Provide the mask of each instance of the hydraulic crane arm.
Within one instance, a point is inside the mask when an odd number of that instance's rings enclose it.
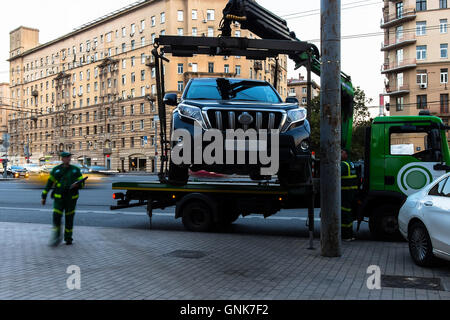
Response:
[[[220,28],[223,37],[231,37],[231,24],[234,22],[239,22],[242,29],[248,30],[263,39],[299,41],[294,32],[290,31],[287,25],[286,21],[259,5],[253,0],[230,0],[223,11],[223,17]],[[350,77],[341,71],[341,85],[342,93],[341,97],[342,115],[342,147],[351,150],[353,118],[353,103],[355,91],[352,84]],[[296,63],[296,70],[304,65],[311,59],[311,71],[319,77],[321,74],[321,63],[319,49],[315,46],[311,44],[312,52],[300,52],[297,54],[288,56]]]

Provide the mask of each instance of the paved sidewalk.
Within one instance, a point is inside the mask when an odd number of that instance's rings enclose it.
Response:
[[[45,225],[9,223],[0,223],[0,299],[170,299],[209,300],[224,299],[241,300],[266,299],[281,300],[314,299],[450,299],[450,292],[434,290],[387,288],[380,290],[367,290],[367,268],[371,265],[379,265],[383,275],[401,275],[441,279],[445,289],[449,290],[450,264],[445,264],[439,268],[427,269],[416,267],[410,259],[406,243],[391,243],[360,241],[343,244],[343,257],[339,259],[322,258],[318,249],[314,251],[307,250],[309,240],[301,238],[236,234],[206,234],[185,232],[75,227],[75,244],[71,248],[63,245],[57,248],[47,247],[50,227]],[[81,290],[69,290],[65,284],[69,276],[66,272],[70,265],[78,265],[81,270]]]

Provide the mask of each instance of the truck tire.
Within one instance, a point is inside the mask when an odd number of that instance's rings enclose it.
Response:
[[[189,177],[189,170],[187,167],[183,167],[175,165],[172,161],[170,161],[169,166],[168,180],[169,184],[176,186],[183,186],[187,184]]]
[[[395,241],[402,240],[401,235],[399,231],[398,222],[398,216],[399,210],[398,206],[390,204],[385,204],[374,208],[371,215],[369,219],[369,228],[372,235],[376,240]]]
[[[208,204],[203,201],[199,200],[194,200],[184,205],[182,209],[182,220],[183,224],[187,230],[195,232],[204,232],[208,231],[212,228],[213,224],[213,215],[212,210]]]
[[[419,266],[426,267],[430,267],[436,264],[436,259],[433,254],[433,250],[432,243],[427,230],[423,223],[419,222],[414,222],[409,228],[408,233],[408,237],[409,249],[411,257],[415,263]]]

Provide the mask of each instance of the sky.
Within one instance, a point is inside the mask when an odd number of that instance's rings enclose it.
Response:
[[[9,64],[6,60],[9,56],[9,32],[22,25],[40,30],[40,43],[45,43],[70,32],[83,24],[134,2],[134,0],[79,0],[75,1],[59,0],[16,0],[3,2],[0,17],[0,82],[9,82]],[[342,71],[351,76],[354,86],[358,86],[365,91],[367,97],[373,99],[369,106],[377,106],[379,102],[379,94],[383,92],[384,84],[384,78],[380,73],[384,57],[380,50],[383,36],[380,26],[382,15],[382,0],[342,0],[341,33],[343,38],[342,43]],[[320,48],[320,10],[321,0],[256,0],[260,5],[287,20],[288,26],[297,36],[301,41],[311,41]],[[297,77],[299,73],[306,74],[302,69],[294,71],[294,65],[291,61],[289,65],[288,78]],[[376,35],[361,37],[361,35],[374,33]],[[378,113],[375,107],[372,112]],[[348,36],[356,36],[349,39]],[[314,79],[319,82],[319,78]]]

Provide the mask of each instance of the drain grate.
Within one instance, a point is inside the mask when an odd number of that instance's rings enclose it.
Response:
[[[401,276],[394,276],[382,275],[381,284],[382,287],[413,289],[438,290],[443,290],[440,279],[436,278],[409,277]]]
[[[205,257],[207,254],[201,251],[197,251],[181,250],[177,250],[170,253],[164,255],[164,256],[171,257],[181,258],[188,259],[199,259]]]

